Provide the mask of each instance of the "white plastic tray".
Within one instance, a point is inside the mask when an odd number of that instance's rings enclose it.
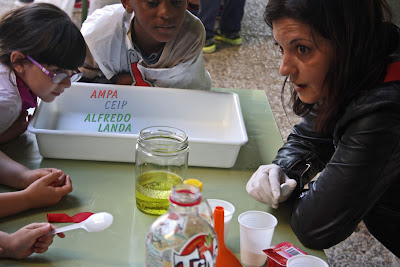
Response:
[[[36,135],[40,153],[43,157],[54,158],[107,161],[130,162],[135,162],[135,147],[139,131],[145,127],[163,125],[175,127],[184,130],[189,138],[189,166],[199,166],[229,168],[234,165],[241,146],[247,143],[248,139],[237,94],[233,93],[214,92],[193,90],[123,86],[103,84],[75,83],[52,103],[40,103],[27,129]]]

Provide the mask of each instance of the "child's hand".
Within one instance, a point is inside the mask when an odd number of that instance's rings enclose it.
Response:
[[[24,189],[37,180],[43,177],[52,172],[56,172],[61,170],[59,170],[54,168],[40,168],[42,169],[27,170],[22,173],[20,183],[14,185],[13,187],[16,189]],[[61,186],[65,184],[65,179],[66,175],[64,174],[59,177],[59,179],[54,182],[53,186]]]
[[[61,172],[62,174],[59,178],[52,183],[53,186],[63,186],[65,183],[66,175],[60,170],[53,168],[43,168],[39,169],[29,170],[23,174],[24,182],[24,186],[16,189],[24,189],[37,180],[43,177],[52,172]]]
[[[20,259],[25,258],[29,256],[33,253],[42,253],[46,252],[53,241],[54,235],[44,236],[46,234],[55,229],[55,227],[50,224],[46,223],[32,223],[22,228],[16,232],[12,234],[0,233],[0,258],[11,258]],[[62,238],[66,236],[61,233],[61,235],[57,234]]]
[[[72,186],[71,182],[70,177],[65,175],[62,171],[58,170],[48,174],[41,178],[35,181],[23,191],[26,195],[27,202],[30,203],[30,208],[38,208],[53,205],[60,201],[63,196],[69,194],[72,190]],[[65,182],[61,185],[61,181]]]
[[[31,119],[31,115],[30,114],[29,116],[27,111],[23,111],[17,119],[7,130],[2,133],[0,139],[0,143],[5,143],[14,139],[19,136],[25,132],[28,126],[30,119]]]
[[[119,74],[115,75],[115,83],[119,85],[132,85],[133,81],[133,79],[130,73],[126,73],[124,74]]]

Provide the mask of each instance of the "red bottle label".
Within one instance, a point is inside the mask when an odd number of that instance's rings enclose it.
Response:
[[[193,236],[182,248],[178,253],[173,251],[173,267],[214,267],[216,257],[217,245],[217,240],[210,234],[198,234],[200,235]]]

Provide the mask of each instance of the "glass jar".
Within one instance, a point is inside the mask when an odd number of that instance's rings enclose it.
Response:
[[[136,200],[136,204],[139,210],[147,214],[156,215],[160,215],[165,213],[169,206],[168,198],[174,185],[182,183],[187,171],[189,146],[188,145],[188,136],[181,130],[176,128],[165,126],[153,126],[141,130],[136,146],[135,162],[136,162],[135,178],[136,182],[135,188]]]
[[[217,246],[218,242],[217,237],[213,228],[204,218],[199,215],[199,205],[201,202],[201,195],[198,187],[187,184],[179,184],[173,187],[170,197],[171,204],[166,214],[162,215],[152,224],[147,233],[146,238],[146,266],[151,267],[174,266],[215,266],[217,254]]]

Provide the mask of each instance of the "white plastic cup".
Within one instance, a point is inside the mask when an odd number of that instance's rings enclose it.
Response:
[[[267,259],[267,254],[262,251],[270,246],[274,231],[278,221],[275,216],[266,212],[260,211],[248,211],[240,214],[238,219],[240,226],[240,252],[241,260],[242,264],[249,266],[260,266],[264,265]]]
[[[287,260],[287,267],[310,267],[308,266],[317,267],[329,267],[329,265],[323,260],[315,256],[309,255],[298,255],[292,257]]]
[[[235,208],[233,204],[224,200],[216,199],[207,199],[213,213],[214,213],[215,208],[218,206],[220,206],[224,208],[224,239],[226,242],[229,229],[229,226],[232,219],[233,215],[235,212]]]

